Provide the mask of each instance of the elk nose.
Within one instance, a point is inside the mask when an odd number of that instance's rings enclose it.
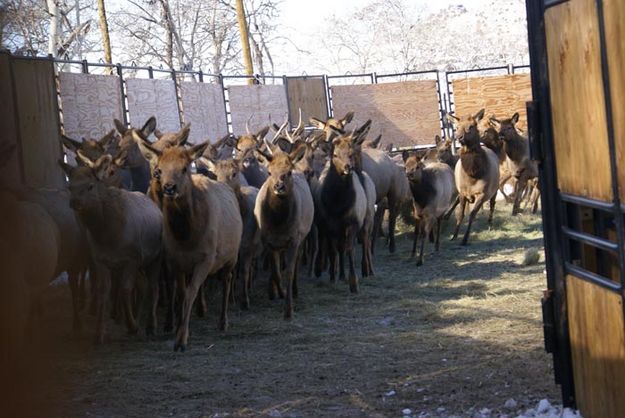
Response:
[[[345,164],[344,168],[344,172],[345,174],[349,174],[351,172],[352,168],[351,164],[347,163],[349,164]]]
[[[176,185],[171,183],[168,183],[163,186],[163,191],[165,195],[172,196],[175,194],[176,190]]]

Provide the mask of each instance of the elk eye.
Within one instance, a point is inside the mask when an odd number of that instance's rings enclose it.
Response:
[[[182,171],[184,175],[185,174],[187,173],[187,167],[184,167]]]
[[[156,179],[160,179],[161,174],[161,170],[159,168],[155,168],[154,172],[153,173],[153,177]]]

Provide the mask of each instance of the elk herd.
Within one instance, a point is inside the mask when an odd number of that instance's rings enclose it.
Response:
[[[189,124],[177,132],[159,132],[154,116],[136,129],[114,120],[115,128],[100,139],[62,139],[69,158],[58,162],[69,183],[65,190],[0,187],[2,209],[0,251],[3,255],[3,296],[14,309],[11,334],[18,341],[40,313],[42,293],[57,275],[66,271],[72,298],[74,331],[81,327],[81,315],[86,306],[95,318],[95,340],[104,342],[109,315],[124,321],[129,334],[137,334],[140,320],[144,319],[147,336],[156,333],[158,307],[165,305],[164,331],[175,333],[174,350],[185,351],[189,340],[189,327],[194,305],[199,317],[207,314],[206,281],[221,281],[222,299],[218,328],[227,329],[229,305],[234,300],[244,309],[251,309],[250,290],[261,278],[263,270],[270,269],[266,283],[269,299],[284,298],[284,318],[292,318],[301,272],[347,281],[351,293],[359,292],[359,277],[373,277],[375,248],[386,211],[388,219],[387,239],[390,253],[395,252],[395,224],[403,206],[410,205],[416,225],[412,250],[413,257],[421,239],[417,265],[423,264],[425,239],[434,240],[436,252],[440,246],[441,223],[456,209],[456,223],[452,239],[458,236],[466,211],[470,209],[462,244],[467,245],[474,219],[484,204],[489,203],[488,225],[492,224],[498,190],[513,204],[512,214],[517,214],[525,198],[536,212],[538,194],[537,165],[530,160],[528,142],[516,126],[520,115],[500,120],[482,110],[471,116],[445,115],[454,128],[458,151],[451,140],[436,139],[436,147],[428,151],[405,150],[400,158],[378,148],[380,137],[369,138],[372,121],[349,128],[354,113],[326,120],[311,118],[306,130],[301,118],[293,130],[285,122],[241,135],[191,145]],[[0,166],[17,153],[13,145],[1,150]],[[514,181],[514,191],[505,194],[504,184]],[[356,269],[356,247],[361,249],[360,269]]]

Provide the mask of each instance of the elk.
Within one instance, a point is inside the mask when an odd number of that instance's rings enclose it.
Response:
[[[133,138],[132,134],[133,128],[128,128],[120,121],[114,118],[114,123],[117,130],[122,136],[119,145],[121,150],[125,151],[126,157],[125,166],[127,171],[122,174],[124,187],[129,190],[146,193],[149,187],[150,177],[150,168],[148,163],[142,156],[138,147]],[[148,119],[140,130],[141,136],[146,139],[156,130],[156,120],[153,116]]]
[[[500,136],[503,140],[503,146],[507,159],[508,169],[510,173],[516,180],[514,191],[514,197],[512,214],[517,215],[520,211],[520,205],[524,192],[529,180],[538,177],[538,168],[536,163],[530,159],[529,150],[529,143],[527,138],[522,136],[517,130],[516,125],[519,119],[519,113],[517,112],[510,118],[499,121],[495,118],[491,118],[490,120],[498,131]]]
[[[297,287],[297,271],[301,245],[311,229],[314,216],[314,206],[310,189],[303,174],[295,171],[295,166],[304,156],[304,147],[299,147],[290,153],[284,152],[278,147],[266,142],[266,150],[259,149],[255,151],[259,157],[264,158],[268,163],[269,178],[262,186],[256,199],[254,213],[260,229],[263,244],[270,254],[272,271],[269,286],[269,296],[273,299],[277,290],[279,295],[283,296],[281,281],[283,276],[287,276],[284,318],[290,320],[293,316],[293,297]],[[282,259],[284,259],[284,270],[282,266]]]
[[[108,154],[114,155],[119,151],[120,139],[116,134],[115,129],[113,129],[99,139],[88,139],[84,138],[81,142],[64,135],[62,137],[62,144],[69,150],[75,154],[80,150],[84,156],[92,160],[97,160],[101,155]],[[76,156],[76,161],[78,164],[78,157]]]
[[[431,162],[436,161],[447,164],[453,171],[454,169],[459,157],[452,152],[453,147],[453,143],[451,139],[442,140],[440,136],[436,134],[435,139],[435,148],[427,151],[424,157],[424,161],[429,161]],[[417,156],[415,153],[415,157]]]
[[[72,167],[59,160],[59,164],[69,178],[70,204],[81,223],[88,232],[89,245],[97,275],[97,298],[96,343],[103,343],[105,334],[104,312],[111,285],[111,274],[120,270],[123,301],[127,329],[130,334],[135,334],[138,330],[132,307],[132,292],[140,275],[146,277],[150,289],[151,305],[146,332],[151,335],[156,327],[156,308],[158,296],[158,281],[161,265],[162,216],[156,205],[145,195],[109,186],[103,182],[112,160],[111,155],[104,155],[87,167]]]
[[[246,122],[246,128],[247,134],[240,136],[236,139],[235,152],[235,159],[240,162],[241,172],[244,176],[250,186],[260,188],[266,180],[268,175],[264,166],[259,163],[254,152],[259,146],[269,130],[269,125],[263,128],[254,134],[249,129]]]
[[[505,184],[513,178],[513,177],[510,173],[508,164],[506,162],[507,159],[504,147],[504,142],[494,125],[493,120],[496,116],[492,114],[487,118],[482,118],[478,124],[478,129],[482,143],[496,154],[499,160],[500,179],[499,190],[506,200],[511,203],[512,199],[511,196],[507,195],[504,189]]]
[[[339,119],[334,118],[330,118],[324,122],[319,119],[312,117],[309,120],[310,123],[317,128],[323,131],[325,135],[325,142],[330,142],[339,132],[344,130],[345,126],[351,122],[355,113],[350,110],[343,118]]]
[[[412,256],[415,256],[418,237],[421,238],[421,243],[417,266],[422,265],[425,240],[436,222],[435,245],[435,250],[438,251],[440,247],[440,234],[442,218],[449,209],[455,198],[456,191],[452,169],[447,164],[440,162],[426,162],[415,154],[404,151],[403,156],[406,172],[413,198],[413,213],[416,220],[412,251]]]
[[[262,245],[257,221],[254,215],[254,208],[259,190],[251,186],[241,185],[240,180],[239,162],[234,159],[213,161],[201,156],[200,161],[216,176],[216,180],[231,187],[237,196],[243,224],[243,229],[237,264],[235,281],[239,290],[240,302],[242,309],[249,309],[250,304],[249,297],[249,290],[253,281],[253,261],[262,254]]]
[[[467,245],[473,221],[477,213],[485,202],[490,200],[490,212],[488,220],[489,226],[491,225],[496,201],[496,195],[499,183],[499,161],[496,155],[489,149],[480,145],[480,137],[477,125],[484,115],[484,108],[474,115],[470,115],[461,119],[451,114],[447,114],[448,119],[454,128],[456,136],[462,147],[460,151],[460,158],[455,167],[455,181],[459,196],[459,204],[456,210],[456,225],[452,239],[456,239],[462,222],[464,218],[467,201],[474,204],[470,214],[467,228],[462,241],[462,245]]]
[[[188,343],[190,314],[200,287],[209,276],[214,276],[222,281],[223,288],[221,313],[218,324],[220,330],[225,331],[228,325],[227,314],[232,274],[237,262],[242,232],[242,222],[238,203],[234,192],[229,186],[212,180],[203,175],[191,174],[191,163],[200,157],[208,146],[208,141],[188,148],[180,146],[171,146],[160,150],[145,142],[138,132],[133,131],[133,135],[145,158],[149,160],[152,167],[152,186],[156,194],[160,199],[163,216],[163,242],[168,265],[175,276],[179,304],[174,351],[185,351]]]

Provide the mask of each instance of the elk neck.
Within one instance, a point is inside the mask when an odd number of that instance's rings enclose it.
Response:
[[[267,181],[269,182],[265,199],[263,201],[263,212],[265,215],[268,222],[273,225],[288,225],[292,223],[294,214],[295,214],[296,204],[293,191],[285,196],[280,197],[275,195],[272,191],[273,185],[271,178]]]
[[[356,193],[353,182],[353,175],[341,176],[332,162],[330,162],[330,166],[322,187],[321,199],[327,212],[336,216],[339,216],[351,209],[356,197]]]
[[[126,226],[126,218],[122,202],[122,195],[123,191],[117,188],[101,184],[97,186],[99,189],[99,194],[96,205],[89,209],[80,210],[77,215],[81,222],[89,232],[93,240],[98,244],[104,246],[114,246],[118,244],[119,237],[123,235],[123,231]]]
[[[191,192],[173,199],[162,197],[162,208],[164,224],[176,241],[183,242],[187,242],[191,240],[194,231],[205,231],[208,216],[196,216],[201,212],[200,208],[201,194],[202,192],[195,187],[191,187]]]
[[[436,190],[434,186],[434,182],[435,178],[431,170],[423,169],[420,178],[413,179],[409,179],[410,188],[415,202],[420,208],[426,207],[434,198],[436,194]]]
[[[478,146],[467,149],[462,152],[460,158],[463,170],[471,177],[475,179],[481,179],[486,175],[488,162],[487,154],[483,148],[479,145]]]

